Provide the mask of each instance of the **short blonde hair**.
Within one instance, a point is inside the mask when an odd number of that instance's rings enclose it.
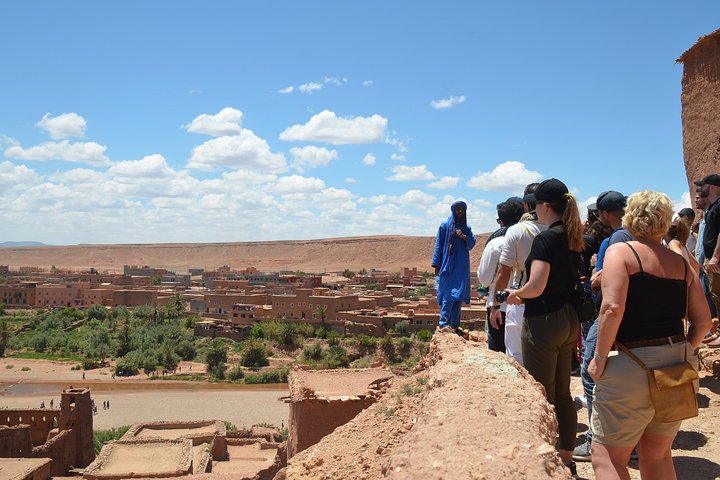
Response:
[[[651,238],[659,238],[664,236],[667,232],[672,220],[673,212],[673,206],[671,200],[666,194],[649,190],[645,190],[633,194],[628,198],[626,211],[622,223],[624,228],[634,237],[639,236]]]

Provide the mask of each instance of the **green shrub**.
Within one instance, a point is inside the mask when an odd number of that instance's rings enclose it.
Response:
[[[115,374],[118,376],[130,376],[138,374],[138,366],[133,360],[126,357],[122,357],[117,359],[115,366]]]
[[[224,424],[226,431],[238,431],[238,427],[234,424],[228,421],[224,421]]]
[[[99,362],[95,359],[85,358],[82,363],[82,369],[85,370],[91,370],[99,368]]]
[[[432,333],[430,330],[422,329],[415,333],[415,338],[421,341],[426,342],[430,341],[432,337]]]
[[[71,367],[71,370],[82,370],[83,368],[82,364],[78,364]]]
[[[359,349],[361,352],[365,353],[374,351],[377,347],[377,339],[371,336],[363,334],[359,334],[357,338]]]
[[[409,329],[409,322],[406,320],[402,320],[395,325],[395,332],[403,334],[407,333]]]
[[[251,327],[249,334],[250,338],[255,338],[257,339],[264,338],[264,331],[261,325],[257,324],[256,324]]]
[[[381,339],[380,344],[381,348],[384,353],[388,358],[392,358],[395,352],[394,348],[394,344],[392,338],[388,333]]]
[[[15,367],[13,366],[15,365],[9,364],[4,368],[9,369],[11,369]]]
[[[301,337],[305,338],[309,338],[313,337],[315,333],[315,329],[314,328],[311,324],[305,323],[301,323],[297,325],[297,332]]]
[[[235,367],[230,370],[227,374],[227,378],[232,381],[238,381],[244,378],[244,373],[242,369],[239,365],[236,365]]]
[[[99,454],[103,446],[108,442],[120,439],[129,429],[131,425],[122,426],[122,427],[107,429],[109,430],[93,430],[93,444],[96,455]]]
[[[330,330],[327,335],[327,339],[329,347],[330,346],[334,346],[339,345],[340,335],[339,333],[334,330]]]
[[[334,345],[328,349],[324,356],[323,365],[326,368],[330,368],[347,367],[349,364],[349,360],[347,352],[345,348],[339,345]]]
[[[254,374],[248,373],[245,377],[245,383],[250,384],[277,383],[287,383],[288,377],[288,369],[277,369],[275,370],[271,370]]]
[[[25,366],[21,368],[21,371],[29,371],[32,369],[29,367]]]
[[[241,358],[241,364],[246,367],[261,367],[269,365],[269,361],[267,357],[267,352],[265,344],[261,340],[250,338],[243,343]]]
[[[412,350],[413,342],[410,338],[406,337],[399,337],[396,342],[397,349],[400,355],[404,358],[408,356]]]
[[[320,342],[315,342],[312,344],[304,347],[302,355],[302,359],[306,361],[312,362],[321,360],[323,356],[323,350]]]
[[[224,380],[225,378],[225,364],[223,363],[219,365],[218,365],[212,369],[210,373],[211,373],[212,377],[213,377],[218,380]]]

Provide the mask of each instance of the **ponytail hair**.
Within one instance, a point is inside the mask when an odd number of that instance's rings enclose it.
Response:
[[[566,202],[566,207],[562,214],[562,219],[568,243],[569,250],[576,252],[582,252],[584,249],[583,232],[583,228],[576,199],[571,193],[565,193],[564,198]]]

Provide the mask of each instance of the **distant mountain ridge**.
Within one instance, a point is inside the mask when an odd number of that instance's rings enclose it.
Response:
[[[122,244],[27,247],[23,248],[0,248],[0,265],[9,265],[13,270],[23,266],[36,266],[48,269],[54,264],[57,268],[84,269],[94,268],[100,271],[123,272],[123,265],[147,265],[176,271],[182,273],[191,268],[202,268],[209,270],[225,265],[238,269],[254,267],[262,271],[296,271],[315,272],[369,269],[376,268],[398,273],[404,267],[417,267],[419,271],[432,270],[431,263],[436,237],[382,236],[369,236],[308,240],[298,240],[255,242],[218,243]],[[488,234],[481,234],[476,246],[471,253],[471,270],[476,269]]]
[[[8,248],[31,247],[36,247],[49,246],[41,242],[33,241],[8,241],[0,243],[0,248]]]

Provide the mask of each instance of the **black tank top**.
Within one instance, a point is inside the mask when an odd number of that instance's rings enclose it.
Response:
[[[629,283],[624,314],[615,339],[621,342],[644,340],[672,336],[684,333],[683,319],[686,315],[687,295],[687,262],[685,262],[685,275],[683,279],[671,279],[660,277],[644,272],[639,255],[629,243],[624,242],[633,252],[638,262],[640,271],[629,276]]]

